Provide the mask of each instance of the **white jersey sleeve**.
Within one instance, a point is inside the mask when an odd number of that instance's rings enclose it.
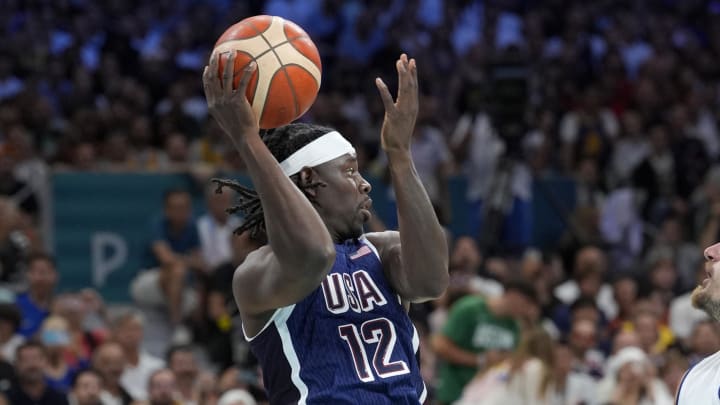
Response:
[[[687,371],[680,384],[678,390],[676,403],[679,405],[720,405],[720,351],[703,360]]]

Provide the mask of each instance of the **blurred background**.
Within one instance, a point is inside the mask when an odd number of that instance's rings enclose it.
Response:
[[[396,89],[395,60],[402,51],[418,60],[421,106],[412,146],[415,164],[449,237],[451,284],[443,299],[412,307],[411,314],[421,335],[422,367],[431,403],[670,403],[685,369],[720,349],[720,328],[691,306],[689,293],[704,276],[702,249],[720,240],[720,64],[720,1],[423,0],[154,0],[5,0],[0,7],[0,268],[0,388],[18,405],[34,392],[68,397],[77,404],[118,403],[248,404],[265,401],[261,375],[245,343],[229,286],[233,270],[253,247],[246,237],[230,236],[239,219],[223,213],[233,202],[232,194],[214,194],[209,179],[218,175],[249,185],[242,161],[208,113],[200,77],[216,39],[229,26],[253,14],[279,15],[304,27],[319,48],[323,66],[322,86],[315,104],[301,120],[335,127],[357,146],[362,173],[372,182],[376,215],[368,230],[397,228],[394,200],[378,138],[384,110],[373,81],[378,75]]]

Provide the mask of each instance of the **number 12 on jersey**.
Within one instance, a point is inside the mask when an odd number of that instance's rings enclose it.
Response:
[[[372,366],[377,376],[381,378],[386,378],[409,373],[409,369],[405,361],[390,361],[396,341],[396,333],[393,323],[386,318],[377,318],[365,322],[360,326],[360,330],[353,324],[346,324],[338,327],[340,336],[348,345],[353,359],[356,372],[360,380],[364,382],[370,382],[375,380],[375,376],[372,372],[365,345],[375,345],[372,361]]]

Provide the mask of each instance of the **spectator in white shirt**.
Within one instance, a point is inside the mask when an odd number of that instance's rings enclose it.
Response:
[[[125,369],[121,377],[121,383],[123,387],[135,400],[143,400],[147,399],[147,383],[150,376],[154,372],[164,367],[164,363],[162,359],[157,358],[142,350],[141,345],[143,337],[143,330],[144,322],[141,314],[134,312],[128,312],[116,319],[113,325],[113,333],[118,343],[122,346],[126,360],[126,364]]]
[[[672,395],[663,382],[657,376],[657,370],[642,350],[636,347],[626,347],[618,352],[608,360],[606,376],[598,385],[594,403],[600,404],[615,403],[631,403],[641,405],[669,405],[673,403]]]
[[[568,405],[574,404],[591,403],[596,389],[596,382],[592,377],[585,373],[576,371],[573,368],[575,357],[571,348],[568,344],[561,342],[556,342],[554,352],[555,356],[556,394],[557,404]]]
[[[676,338],[685,343],[690,338],[695,324],[703,320],[708,319],[708,315],[702,310],[693,307],[691,300],[691,291],[676,297],[670,302],[669,319],[669,325]],[[697,266],[696,279],[700,285],[707,276],[705,269],[705,264],[704,262]]]
[[[92,367],[102,376],[102,385],[100,395],[103,405],[128,405],[133,402],[133,398],[122,385],[121,380],[126,364],[123,348],[116,342],[105,342],[97,348],[93,354],[92,363]]]
[[[584,296],[594,298],[598,306],[607,319],[613,319],[617,314],[617,305],[613,297],[613,290],[611,286],[603,281],[607,270],[607,260],[604,252],[598,248],[591,246],[585,246],[576,253],[573,274],[573,278],[561,284],[555,288],[554,293],[555,297],[564,304],[569,305],[579,297]]]
[[[611,168],[610,174],[614,184],[624,183],[630,180],[633,170],[646,158],[649,153],[650,149],[648,138],[644,130],[644,123],[641,115],[636,111],[630,110],[625,112],[622,119],[622,125],[623,129],[622,136],[614,144],[612,149]]]
[[[235,193],[227,190],[222,193],[215,193],[216,187],[213,185],[206,190],[206,195],[207,213],[201,216],[197,221],[197,225],[203,259],[210,269],[214,269],[221,264],[231,261],[232,257],[231,240],[233,232],[239,225],[240,221],[238,217],[227,213],[226,210],[232,206],[232,201]]]

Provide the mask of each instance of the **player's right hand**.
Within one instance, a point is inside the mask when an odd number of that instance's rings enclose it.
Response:
[[[226,60],[222,74],[218,74],[219,59],[222,54],[212,54],[209,66],[205,67],[203,74],[203,85],[209,111],[221,127],[231,139],[236,147],[250,135],[259,133],[258,118],[252,108],[246,96],[246,89],[249,81],[257,66],[254,61],[249,63],[244,69],[237,89],[233,89],[234,67],[236,52],[230,52]]]

